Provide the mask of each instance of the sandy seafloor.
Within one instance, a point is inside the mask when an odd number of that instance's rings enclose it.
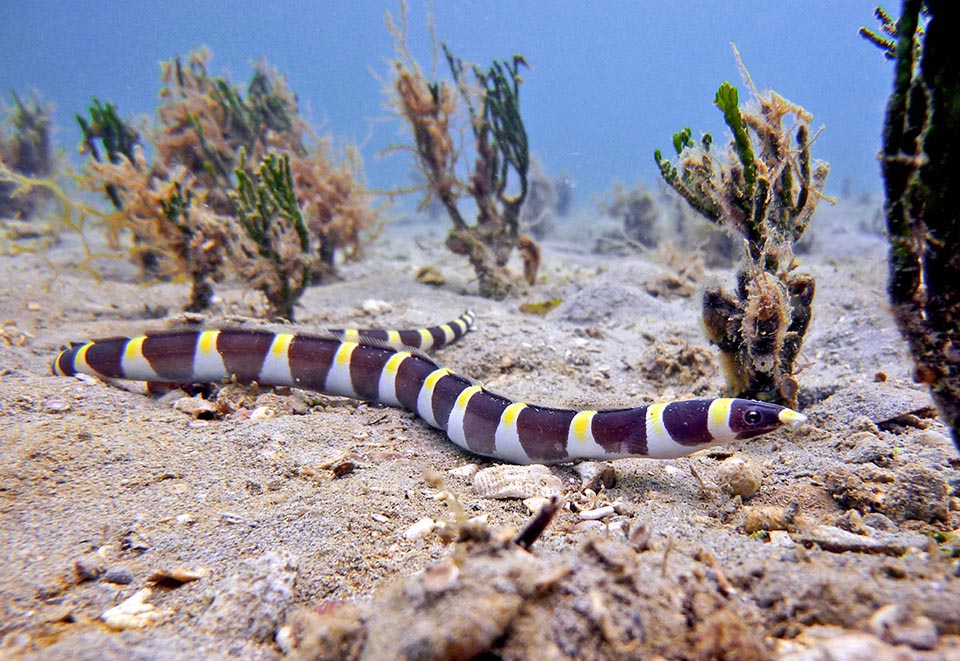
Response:
[[[519,500],[483,500],[455,469],[492,463],[466,454],[410,413],[333,398],[311,397],[307,413],[289,412],[306,401],[296,393],[265,400],[277,413],[265,419],[198,420],[135,388],[49,375],[50,361],[64,342],[174,327],[188,290],[178,284],[139,285],[135,268],[121,260],[100,263],[101,279],[64,267],[80,255],[76,239],[66,235],[44,255],[22,254],[0,258],[0,369],[0,657],[57,659],[277,658],[284,654],[274,639],[278,627],[294,617],[294,638],[355,602],[368,636],[363,658],[417,658],[487,650],[488,658],[653,658],[960,659],[960,582],[958,560],[960,461],[946,431],[911,381],[911,366],[885,300],[885,241],[867,229],[877,209],[850,203],[818,213],[801,265],[818,278],[814,317],[803,351],[802,404],[811,421],[800,429],[672,461],[616,460],[616,485],[585,496],[572,466],[553,467],[576,510],[618,503],[616,515],[586,523],[571,509],[561,510],[528,555],[507,546],[446,543],[435,532],[412,540],[403,534],[423,517],[453,519],[424,478],[425,469],[436,470],[470,516],[486,515],[490,530],[519,529],[532,516]],[[502,303],[478,298],[469,265],[443,248],[446,221],[403,219],[389,225],[361,262],[341,267],[342,281],[309,289],[298,305],[296,329],[351,326],[410,328],[450,320],[469,307],[478,313],[477,330],[437,354],[440,362],[518,400],[565,407],[617,407],[719,391],[724,381],[699,324],[699,297],[650,295],[669,270],[652,255],[612,256],[590,252],[597,226],[587,214],[545,240],[541,283]],[[160,616],[143,628],[118,631],[105,627],[100,615],[150,584],[151,573],[179,568],[198,571],[201,579],[180,585],[160,580],[147,600]],[[717,487],[730,457],[747,459],[763,476],[757,495],[742,500]],[[235,285],[220,285],[210,325],[258,313],[259,298]],[[563,303],[545,316],[521,313],[519,303],[558,297]],[[447,280],[439,288],[415,283],[420,266],[435,266]],[[702,356],[690,374],[668,368],[679,350]],[[357,467],[339,478],[325,465],[348,454]],[[747,526],[758,518],[787,531],[752,533]],[[359,652],[348,635],[333,655]],[[697,286],[729,277],[728,271],[711,271]],[[458,643],[479,632],[490,634],[474,647]],[[441,562],[426,585],[420,571]],[[325,613],[311,620],[301,608]]]

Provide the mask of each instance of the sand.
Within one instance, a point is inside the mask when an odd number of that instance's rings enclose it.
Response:
[[[457,449],[444,436],[407,412],[306,393],[268,394],[245,409],[266,406],[274,414],[199,420],[133,385],[50,376],[50,363],[60,346],[71,341],[181,326],[187,287],[176,284],[142,285],[133,266],[119,259],[97,263],[101,278],[66,266],[80,259],[77,238],[67,235],[42,254],[21,253],[0,258],[0,558],[0,655],[16,658],[278,658],[293,646],[305,656],[432,658],[488,652],[491,658],[859,658],[960,658],[959,458],[926,393],[911,383],[911,365],[885,302],[885,241],[873,230],[876,205],[846,203],[819,213],[800,264],[818,278],[813,322],[804,345],[801,404],[811,421],[802,428],[672,461],[629,459],[612,462],[616,485],[585,492],[573,465],[551,468],[564,484],[566,503],[527,554],[506,541],[533,517],[521,501],[483,499],[474,492],[465,465],[494,465]],[[480,299],[466,262],[443,249],[444,220],[396,219],[367,251],[365,260],[340,268],[341,281],[307,290],[297,310],[296,329],[352,326],[410,328],[452,319],[469,307],[479,316],[476,330],[436,355],[441,363],[516,399],[563,407],[614,407],[719,392],[724,382],[700,327],[698,288],[730,277],[730,269],[709,270],[690,295],[665,296],[656,283],[673,272],[655,253],[615,256],[590,252],[596,234],[606,227],[585,213],[545,239],[542,283],[503,303]],[[433,533],[404,535],[418,520],[453,521],[454,515],[423,475],[432,470],[490,539],[455,543]],[[208,327],[263,312],[257,295],[222,284]],[[112,617],[108,628],[102,614],[142,591],[145,614]],[[441,287],[416,284],[414,275],[421,266],[435,266],[447,281]],[[560,298],[561,305],[544,316],[521,313],[518,304]],[[762,480],[757,493],[743,498],[722,487],[735,479]],[[584,521],[578,511],[614,504],[613,515]]]

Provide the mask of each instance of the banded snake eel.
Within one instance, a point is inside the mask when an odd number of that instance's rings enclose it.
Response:
[[[756,437],[783,427],[795,427],[807,420],[804,415],[776,404],[735,398],[690,399],[614,410],[566,410],[513,401],[443,367],[423,353],[457,340],[473,328],[475,315],[469,310],[456,320],[434,327],[411,330],[337,330],[316,334],[285,333],[250,329],[158,332],[131,338],[110,338],[74,344],[60,352],[52,366],[53,374],[70,376],[81,373],[105,379],[128,379],[161,383],[205,383],[234,378],[237,382],[294,387],[373,402],[414,412],[430,425],[445,432],[453,443],[471,453],[513,463],[556,463],[589,459],[597,460],[629,457],[676,458],[710,446]]]

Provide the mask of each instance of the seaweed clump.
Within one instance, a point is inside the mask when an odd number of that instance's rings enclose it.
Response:
[[[520,234],[520,212],[529,191],[528,176],[530,166],[529,145],[519,106],[520,67],[527,64],[521,55],[515,55],[511,60],[495,61],[485,71],[476,65],[468,66],[443,44],[443,52],[453,81],[428,82],[405,43],[405,13],[399,26],[388,18],[388,27],[394,36],[400,57],[395,61],[394,98],[398,114],[406,120],[412,132],[417,163],[427,182],[425,206],[435,199],[442,204],[453,224],[446,240],[447,247],[456,254],[466,256],[475,270],[481,296],[501,300],[516,290],[515,278],[505,269],[511,254],[522,240],[525,277],[528,283],[534,284],[538,264],[529,260],[540,252],[532,239]],[[466,107],[473,148],[473,166],[462,166],[464,156],[454,137],[461,106]],[[470,197],[478,212],[475,223],[469,223],[460,207],[460,200]]]
[[[214,283],[231,270],[248,282],[251,272],[259,275],[252,281],[263,290],[272,313],[291,317],[294,303],[277,293],[274,281],[287,281],[287,266],[274,259],[275,248],[265,248],[264,240],[281,236],[274,232],[263,233],[243,204],[250,199],[249,188],[269,173],[263,167],[272,153],[270,164],[283,166],[282,192],[295,200],[308,240],[295,244],[312,253],[296,257],[294,263],[310,263],[310,283],[334,274],[337,255],[356,260],[362,255],[362,233],[373,226],[375,217],[362,186],[359,161],[350,157],[335,165],[329,138],[317,138],[299,113],[297,99],[281,75],[262,61],[257,63],[245,91],[208,71],[209,50],[192,52],[185,61],[178,56],[162,64],[160,100],[156,126],[145,131],[155,158],[147,160],[138,132],[118,116],[114,105],[93,100],[89,120],[78,116],[84,139],[82,149],[92,156],[85,182],[92,189],[103,191],[123,219],[118,228],[129,230],[146,276],[163,278],[188,273],[194,287],[187,309],[195,312],[210,306]],[[295,300],[303,286],[285,289]],[[288,246],[278,251],[290,258]],[[241,249],[252,244],[260,249]]]
[[[51,143],[51,107],[43,103],[35,92],[27,102],[22,101],[17,93],[12,92],[13,105],[5,122],[12,127],[11,131],[0,130],[0,163],[6,171],[30,179],[44,179],[52,176],[56,165]],[[46,187],[21,187],[11,180],[0,180],[0,217],[29,220],[43,203],[52,196]]]
[[[865,29],[860,32],[895,60],[894,87],[887,106],[881,159],[886,191],[885,213],[890,246],[888,290],[896,320],[914,358],[916,380],[928,384],[940,412],[950,429],[955,444],[960,449],[960,252],[960,218],[957,197],[960,186],[960,55],[955,42],[960,31],[960,15],[952,3],[935,0],[905,0],[899,20],[895,24],[883,10],[876,10],[885,37]]]
[[[246,231],[244,238],[239,243],[238,271],[243,279],[264,293],[270,307],[272,316],[293,319],[294,306],[309,281],[316,259],[311,257],[310,237],[295,193],[289,155],[278,156],[272,153],[264,157],[255,173],[251,176],[241,168],[236,169],[237,186],[231,197],[238,211],[240,221]],[[265,261],[271,268],[261,268]]]
[[[810,159],[810,113],[773,92],[763,96],[757,92],[740,62],[744,78],[759,106],[754,110],[740,108],[738,88],[724,81],[714,98],[733,137],[725,153],[716,154],[711,134],[704,134],[696,144],[688,127],[673,136],[673,145],[679,161],[676,165],[655,151],[655,159],[663,178],[688,204],[708,220],[744,237],[745,257],[736,274],[736,289],[732,294],[717,286],[706,288],[703,299],[703,321],[709,340],[719,348],[730,394],[796,406],[798,391],[795,365],[810,318],[816,283],[812,275],[797,272],[793,246],[802,236],[821,196],[830,166]],[[792,126],[784,127],[784,118],[793,116]]]

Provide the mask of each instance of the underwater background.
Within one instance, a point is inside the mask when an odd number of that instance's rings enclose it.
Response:
[[[720,135],[726,130],[712,99],[720,81],[742,82],[729,42],[735,42],[759,90],[771,88],[813,113],[812,128],[826,127],[815,143],[816,154],[833,165],[826,193],[880,193],[881,183],[877,160],[885,100],[890,90],[891,66],[857,35],[858,27],[870,23],[875,1],[817,1],[782,3],[751,1],[595,2],[514,2],[491,0],[480,2],[409,3],[408,45],[425,68],[432,62],[428,17],[432,13],[437,41],[450,43],[464,60],[484,63],[521,53],[530,65],[520,92],[532,154],[552,176],[568,175],[576,189],[575,202],[582,205],[609,188],[615,180],[657,182],[653,150],[668,147],[671,134],[686,126]],[[0,90],[7,105],[10,91],[34,88],[54,106],[55,142],[75,159],[81,135],[72,115],[84,112],[92,97],[114,102],[122,116],[154,115],[160,61],[205,45],[213,51],[212,70],[227,75],[235,85],[248,81],[254,60],[263,57],[286,77],[309,121],[322,131],[361,146],[368,186],[378,190],[410,183],[413,161],[403,154],[383,155],[384,149],[401,142],[401,123],[386,107],[382,80],[389,79],[394,44],[384,24],[384,13],[401,14],[397,2],[168,2],[130,3],[119,1],[61,3],[48,0],[28,3],[0,2]]]

